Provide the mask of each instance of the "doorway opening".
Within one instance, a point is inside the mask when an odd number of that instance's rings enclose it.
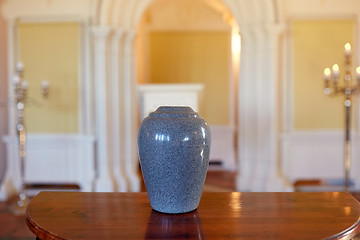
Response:
[[[220,169],[235,172],[236,168],[237,143],[236,139],[238,78],[241,44],[238,25],[227,7],[219,0],[154,0],[143,13],[137,28],[137,85],[150,85],[154,86],[163,85],[170,85],[177,86],[181,84],[189,85],[198,84],[203,86],[199,99],[198,110],[201,116],[209,123],[212,133],[212,144],[210,156],[210,169]]]

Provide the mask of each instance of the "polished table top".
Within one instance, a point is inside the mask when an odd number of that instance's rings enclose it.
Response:
[[[40,239],[169,239],[173,238],[182,239],[339,239],[347,239],[353,236],[359,231],[360,204],[349,194],[336,192],[332,193],[242,193],[238,192],[228,193],[204,193],[198,209],[190,213],[174,215],[164,214],[152,210],[146,193],[93,193],[71,192],[42,192],[34,197],[27,208],[26,219],[29,229]]]

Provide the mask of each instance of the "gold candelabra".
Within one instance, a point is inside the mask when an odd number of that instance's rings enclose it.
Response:
[[[27,196],[25,192],[25,186],[24,180],[25,172],[26,142],[26,131],[24,121],[24,110],[27,97],[28,84],[23,78],[23,65],[20,61],[16,66],[16,74],[14,77],[14,87],[16,104],[17,116],[16,130],[17,132],[19,146],[20,168],[21,188],[19,194],[19,199],[17,203],[19,208],[24,208],[28,200]]]
[[[14,86],[15,97],[16,109],[16,129],[18,140],[19,149],[20,171],[20,178],[21,184],[19,194],[19,198],[15,206],[12,206],[13,212],[21,214],[24,213],[26,206],[28,202],[28,198],[25,191],[25,170],[26,148],[26,143],[27,139],[26,134],[26,130],[24,118],[24,112],[25,108],[28,98],[28,84],[26,80],[24,80],[24,65],[19,61],[16,65],[16,73],[13,80]],[[47,98],[49,91],[49,86],[48,82],[44,80],[41,85],[42,93],[43,97]]]
[[[351,152],[351,138],[350,134],[351,122],[351,112],[352,96],[359,93],[360,89],[360,67],[356,67],[356,84],[352,84],[352,77],[351,70],[352,66],[351,57],[351,45],[348,43],[346,43],[344,52],[345,56],[344,73],[344,86],[339,86],[340,73],[340,69],[337,63],[332,66],[332,70],[329,68],[325,68],[324,73],[324,81],[325,85],[324,94],[331,96],[344,95],[345,97],[344,106],[345,104],[345,129],[344,152],[344,167],[345,171],[344,188],[345,192],[349,191],[350,183]]]

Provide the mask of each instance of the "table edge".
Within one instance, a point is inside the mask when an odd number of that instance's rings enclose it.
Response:
[[[66,240],[63,238],[59,237],[48,231],[40,227],[37,224],[36,225],[28,214],[28,211],[26,211],[25,220],[26,220],[26,224],[31,232],[38,238],[36,239],[45,240]]]
[[[356,234],[360,232],[360,216],[358,219],[353,225],[341,232],[326,239],[333,240],[351,239],[356,236]]]

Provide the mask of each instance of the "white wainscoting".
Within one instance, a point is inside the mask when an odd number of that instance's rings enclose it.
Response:
[[[94,145],[95,139],[93,136],[77,135],[46,134],[42,135],[28,134],[27,139],[27,154],[25,166],[25,183],[30,184],[78,184],[82,191],[92,191],[92,186],[95,175],[94,150]],[[7,168],[4,180],[0,188],[0,200],[4,200],[19,191],[21,186],[20,171],[20,163],[18,153],[18,145],[16,136],[5,136],[2,140],[6,143],[7,149]]]
[[[326,180],[333,179],[344,180],[344,133],[341,131],[327,131],[325,132],[311,131],[305,132],[295,132],[283,134],[282,139],[282,166],[284,175],[292,182],[301,179],[313,179]],[[360,137],[358,133],[352,135],[351,168],[350,175],[355,184],[355,189],[360,189],[360,153]]]
[[[224,125],[210,125],[211,135],[211,144],[210,157],[210,161],[221,161],[221,168],[227,170],[231,171],[235,171],[235,141],[234,143],[235,132],[233,127]]]

